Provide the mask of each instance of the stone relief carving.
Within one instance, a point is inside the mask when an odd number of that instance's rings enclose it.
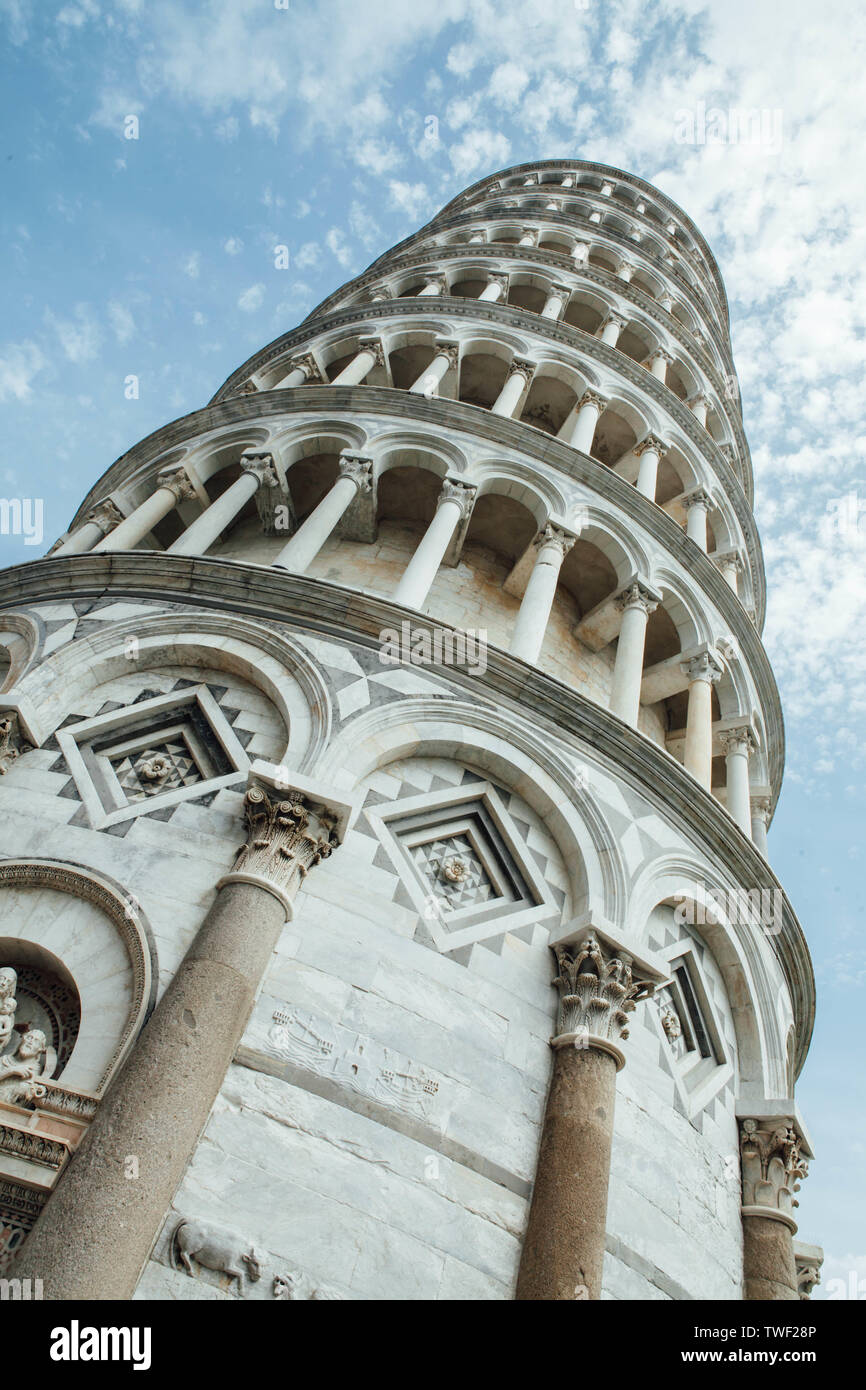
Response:
[[[48,1045],[45,1034],[40,1029],[30,1029],[22,1036],[15,1053],[0,1057],[0,1100],[14,1104],[31,1103],[46,1095],[46,1088],[41,1083],[41,1078],[50,1078],[56,1064],[56,1051]]]
[[[807,1176],[808,1168],[800,1153],[800,1140],[793,1126],[784,1121],[775,1124],[748,1118],[741,1121],[741,1158],[743,1201],[745,1207],[763,1207],[789,1215],[799,1204],[794,1195],[800,1189],[800,1180]]]
[[[262,1263],[252,1247],[245,1249],[243,1239],[234,1231],[214,1224],[182,1218],[174,1226],[169,1241],[169,1256],[172,1267],[178,1269],[182,1266],[190,1277],[196,1277],[195,1265],[229,1276],[229,1281],[236,1280],[239,1291],[243,1295],[246,1277],[251,1282],[257,1282],[261,1276]]]
[[[272,1290],[274,1299],[280,1301],[344,1301],[344,1295],[335,1290],[316,1285],[309,1277],[299,1272],[290,1271],[284,1274],[276,1274],[273,1279]]]
[[[0,775],[6,774],[14,760],[30,749],[32,745],[23,733],[17,713],[12,710],[3,714],[0,718]]]
[[[597,936],[591,932],[575,947],[555,947],[558,973],[554,982],[560,993],[557,1033],[560,1037],[580,1033],[617,1042],[628,1038],[628,1015],[634,1011],[636,1000],[652,996],[654,984],[644,981],[634,981],[632,975],[632,959],[626,953],[603,948]]]
[[[14,1025],[14,1016],[17,1009],[17,1001],[15,994],[17,983],[17,973],[12,967],[3,967],[0,971],[0,1053],[4,1050],[10,1039]]]

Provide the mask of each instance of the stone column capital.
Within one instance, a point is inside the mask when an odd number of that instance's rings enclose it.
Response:
[[[548,522],[533,540],[533,544],[538,551],[547,546],[557,546],[561,563],[578,538],[573,533],[554,523]]]
[[[752,816],[763,821],[765,828],[768,824],[772,813],[773,805],[773,801],[771,795],[764,793],[758,793],[751,796],[750,800]]]
[[[674,354],[666,348],[658,347],[650,353],[651,359],[662,359],[669,365],[673,363],[675,359]]]
[[[582,409],[585,406],[591,405],[596,406],[600,415],[606,408],[609,403],[608,399],[604,397],[600,394],[591,390],[587,390],[579,399],[577,403],[578,409]]]
[[[707,409],[711,408],[711,399],[706,393],[700,392],[687,400],[686,403],[691,409],[702,406]]]
[[[613,1056],[619,1070],[626,1063],[620,1044],[629,1037],[628,1024],[637,1002],[650,997],[663,977],[652,971],[652,978],[646,978],[632,955],[607,936],[589,927],[580,932],[574,940],[553,945],[557,968],[554,983],[559,992],[558,1015],[555,1035],[551,1040],[551,1047],[593,1048]]]
[[[509,275],[504,272],[488,272],[487,277],[487,285],[497,284],[502,288],[503,294],[507,293],[509,282]]]
[[[796,1223],[792,1214],[799,1204],[795,1195],[808,1172],[807,1162],[801,1152],[802,1140],[796,1128],[793,1116],[762,1117],[739,1118],[742,1185],[742,1203],[744,1214],[777,1218],[796,1232]]]
[[[624,612],[631,608],[639,608],[648,616],[657,609],[662,597],[646,582],[635,576],[615,598],[616,607]]]
[[[684,495],[681,499],[683,507],[687,512],[696,506],[700,506],[707,510],[713,505],[713,499],[711,494],[705,487],[699,487]]]
[[[819,1247],[801,1242],[794,1241],[794,1256],[799,1296],[801,1300],[805,1301],[809,1299],[813,1290],[821,1281],[821,1271],[824,1260],[824,1251]]]
[[[255,477],[259,486],[274,487],[280,486],[280,481],[272,453],[267,450],[259,450],[255,448],[244,449],[239,462],[242,473],[248,474]]]
[[[369,296],[369,302],[373,303],[378,301],[389,300],[394,297],[391,289],[387,286],[377,286],[371,292]]]
[[[681,669],[691,683],[698,681],[703,681],[711,685],[716,683],[720,680],[724,670],[710,652],[704,652],[682,663]]]
[[[569,299],[573,291],[571,286],[559,283],[554,283],[549,287],[549,292],[558,296],[565,300]]]
[[[5,709],[0,714],[0,775],[4,775],[15,760],[33,746],[24,729],[18,712],[13,709]]]
[[[305,353],[291,358],[288,365],[289,372],[299,370],[305,373],[307,383],[320,383],[324,380],[314,356],[310,353]]]
[[[370,352],[374,357],[374,366],[385,366],[385,359],[383,345],[381,339],[377,337],[372,336],[370,337],[359,337],[358,342],[359,352]]]
[[[434,343],[436,357],[445,357],[448,361],[449,369],[457,369],[459,358],[459,344],[454,340],[436,339]]]
[[[506,380],[510,379],[514,374],[520,374],[528,384],[531,379],[536,369],[536,363],[526,359],[514,357],[509,365],[507,373]]]
[[[167,489],[173,493],[177,503],[182,501],[195,499],[197,495],[191,480],[184,467],[173,469],[168,469],[157,474],[158,487]]]
[[[256,762],[250,771],[244,809],[247,838],[239,850],[232,870],[219,881],[217,888],[232,882],[254,884],[272,894],[281,904],[288,920],[292,917],[292,902],[303,880],[313,867],[329,856],[341,842],[351,821],[354,808],[324,793],[311,781],[283,767]]]
[[[715,566],[721,570],[730,569],[734,570],[738,573],[743,572],[744,568],[743,560],[737,551],[732,550],[725,552],[715,552],[710,558]]]
[[[436,505],[437,511],[444,502],[455,502],[460,508],[461,520],[465,520],[470,514],[478,490],[476,485],[468,483],[459,478],[446,477],[442,484]]]
[[[659,459],[665,456],[668,451],[667,445],[657,436],[653,434],[648,434],[642,441],[635,446],[633,452],[636,457],[640,457],[646,452],[650,451],[655,452]]]
[[[110,498],[105,498],[95,505],[88,513],[85,520],[98,526],[104,537],[124,520],[124,516],[114,501]]]
[[[231,393],[231,397],[235,397],[247,395],[258,394],[259,389],[253,381],[248,379],[235,388]]]
[[[531,227],[524,227],[521,233],[521,238],[526,245],[526,238],[530,238],[532,246],[537,246],[539,239],[539,230]]]
[[[340,478],[348,477],[354,482],[359,493],[363,494],[371,492],[373,480],[373,462],[371,458],[344,452],[340,455],[338,466],[338,474]]]
[[[611,312],[605,318],[600,326],[602,331],[610,324],[614,324],[617,328],[621,330],[627,326],[628,318],[621,313]]]
[[[748,724],[743,726],[722,731],[720,735],[720,742],[725,754],[730,755],[743,754],[748,757],[757,751],[757,742],[752,729]]]
[[[424,280],[425,287],[435,285],[442,296],[448,293],[448,285],[446,276],[440,272],[430,273],[425,275]]]

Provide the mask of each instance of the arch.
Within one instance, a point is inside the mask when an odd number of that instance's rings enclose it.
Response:
[[[59,860],[36,858],[0,859],[0,903],[5,892],[49,891],[88,903],[95,910],[88,917],[89,933],[68,931],[66,921],[50,913],[34,914],[25,915],[14,938],[55,955],[75,982],[81,1001],[81,1021],[75,1045],[60,1079],[65,1086],[101,1095],[127,1055],[156,1001],[158,975],[156,947],[151,927],[137,899],[103,871]],[[92,934],[103,918],[107,924],[102,950],[95,949]],[[15,925],[13,912],[5,910],[3,930],[8,940]],[[128,977],[119,984],[118,959],[121,949],[128,968]],[[113,1039],[105,1040],[106,1022],[113,1023]]]
[[[518,718],[501,709],[489,710],[466,701],[417,696],[366,711],[349,721],[319,759],[314,774],[339,786],[346,794],[355,790],[374,772],[399,759],[414,756],[445,756],[483,769],[497,782],[514,790],[544,819],[569,871],[573,910],[577,916],[592,906],[613,922],[620,922],[624,911],[625,875],[615,836],[573,765],[541,739]]]
[[[112,623],[106,630],[60,648],[25,679],[20,690],[31,697],[36,735],[43,744],[85,694],[114,678],[129,675],[128,637],[137,639],[136,670],[145,671],[163,666],[203,666],[217,670],[227,668],[246,679],[271,701],[283,720],[287,733],[287,747],[279,762],[291,769],[304,773],[330,735],[332,715],[328,689],[314,661],[294,639],[233,614],[228,616],[197,612],[193,629],[188,615],[178,614],[139,615]],[[54,679],[46,679],[48,666]]]

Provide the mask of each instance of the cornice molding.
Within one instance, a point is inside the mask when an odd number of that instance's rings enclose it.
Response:
[[[749,545],[750,554],[759,554],[757,531],[746,491],[723,452],[684,403],[652,373],[615,348],[573,326],[551,320],[507,304],[481,300],[407,298],[367,305],[356,305],[314,321],[309,320],[259,351],[239,368],[215,393],[210,405],[229,398],[244,380],[281,356],[296,349],[299,343],[312,344],[316,337],[357,322],[429,316],[492,322],[571,349],[600,363],[646,395],[677,424],[707,464],[713,468],[735,510]],[[271,392],[261,391],[258,400]]]
[[[156,461],[170,449],[222,426],[301,411],[367,415],[376,413],[467,433],[518,451],[528,460],[542,462],[613,502],[658,540],[684,567],[695,574],[747,652],[759,649],[758,661],[768,672],[773,694],[770,704],[779,711],[776,725],[782,746],[784,737],[778,693],[757,631],[739,600],[712,561],[689,540],[684,530],[661,508],[640,495],[633,486],[596,459],[525,424],[450,398],[431,398],[388,387],[361,386],[343,387],[328,385],[265,391],[255,396],[230,396],[159,428],[118,459],[94,485],[69,527],[73,530],[95,498],[120,489],[152,458]],[[744,528],[756,598],[759,626],[763,621],[766,589],[758,531],[749,511],[749,528]]]
[[[0,608],[107,594],[185,605],[284,623],[379,650],[381,630],[398,626],[407,613],[421,630],[449,629],[449,625],[381,599],[321,580],[238,562],[144,551],[76,555],[33,561],[0,573]],[[715,799],[699,785],[668,752],[572,688],[498,649],[490,648],[484,676],[449,668],[448,682],[476,697],[483,692],[491,700],[548,725],[555,734],[580,738],[614,763],[621,775],[689,837],[697,836],[706,852],[718,860],[738,884],[779,889],[783,894],[783,930],[769,938],[789,985],[798,1032],[798,1071],[808,1049],[814,1016],[814,982],[809,954],[799,921],[765,859]]]

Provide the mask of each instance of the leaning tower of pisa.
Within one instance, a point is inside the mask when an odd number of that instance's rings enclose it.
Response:
[[[2,573],[0,736],[0,1219],[6,1272],[42,1280],[46,1297],[254,1299],[797,1299],[815,1283],[820,1252],[795,1241],[798,1193],[812,1149],[793,1095],[813,1026],[814,983],[803,931],[768,861],[766,836],[783,776],[784,733],[777,687],[761,640],[766,588],[722,282],[709,248],[686,214],[650,185],[616,168],[550,160],[486,177],[238,369],[205,407],[154,432],[105,471],[48,557]]]

